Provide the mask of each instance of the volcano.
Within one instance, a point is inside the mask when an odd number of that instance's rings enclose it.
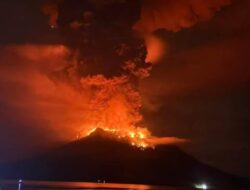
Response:
[[[176,146],[172,145],[163,145],[153,148],[142,149],[133,146],[122,140],[117,139],[111,134],[99,129],[87,137],[65,145],[35,158],[15,163],[5,165],[0,168],[0,177],[7,179],[16,179],[21,177],[22,179],[39,180],[74,181],[92,181],[105,180],[106,182],[129,183],[137,183],[157,185],[191,186],[198,182],[207,182],[215,187],[219,187],[225,189],[245,189],[248,183],[248,181],[239,177],[232,175],[226,173],[202,163],[184,152]]]

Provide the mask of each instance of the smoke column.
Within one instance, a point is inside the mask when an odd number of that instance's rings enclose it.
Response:
[[[51,30],[56,30],[64,37],[63,45],[33,45],[11,46],[2,48],[5,56],[0,59],[13,63],[1,68],[1,84],[4,88],[3,102],[7,102],[7,107],[16,111],[19,117],[36,126],[48,136],[68,141],[88,135],[98,127],[114,133],[118,138],[127,138],[132,144],[143,147],[158,144],[183,142],[183,139],[173,138],[158,138],[151,135],[141,113],[143,102],[138,89],[140,81],[149,77],[154,65],[168,50],[168,45],[151,33],[162,28],[171,31],[177,31],[183,28],[190,27],[199,22],[209,19],[223,6],[227,5],[230,1],[214,1],[204,2],[191,0],[187,1],[150,1],[144,0],[140,1],[130,0],[121,1],[67,0],[50,0],[44,4],[42,10],[48,17]],[[138,33],[143,34],[143,38],[138,38]],[[15,86],[11,90],[7,86]],[[7,111],[1,115],[8,115]],[[19,66],[15,66],[17,62]],[[26,89],[21,91],[18,89]]]
[[[82,91],[87,92],[88,102],[88,107],[84,114],[88,119],[83,121],[80,130],[80,136],[83,136],[99,127],[114,132],[119,136],[132,138],[136,137],[139,142],[132,142],[144,146],[148,143],[143,139],[151,137],[150,132],[145,128],[140,128],[143,123],[143,118],[140,112],[142,105],[142,101],[138,89],[138,82],[143,79],[149,77],[153,64],[157,62],[168,49],[166,44],[156,37],[149,34],[159,29],[164,29],[177,32],[183,28],[188,28],[201,21],[205,21],[211,18],[221,7],[229,4],[230,0],[212,1],[207,2],[194,0],[185,1],[159,0],[154,1],[150,0],[136,1],[131,0],[119,1],[97,1],[65,0],[63,1],[51,1],[44,5],[43,10],[45,14],[49,16],[49,24],[53,28],[57,27],[65,38],[66,42],[66,46],[72,50],[72,57],[76,58],[74,64],[63,68],[54,75],[57,79],[61,80],[58,76],[65,78],[71,83]],[[144,35],[145,40],[136,38],[132,29]]]
[[[34,126],[38,123],[41,129],[54,138],[66,140],[71,140],[88,135],[92,131],[99,127],[114,133],[119,137],[128,138],[132,143],[143,147],[149,145],[183,142],[183,139],[173,138],[157,138],[151,135],[141,113],[143,105],[141,95],[138,90],[138,85],[140,81],[150,76],[154,64],[158,62],[162,55],[168,51],[168,46],[151,33],[162,28],[171,31],[177,31],[183,28],[190,27],[198,22],[208,20],[223,6],[227,5],[230,1],[197,1],[193,0],[185,1],[165,1],[157,0],[153,1],[145,0],[140,1],[130,0],[121,1],[50,0],[44,4],[42,10],[49,19],[49,25],[52,30],[58,30],[64,38],[64,44],[57,46],[46,45],[42,46],[32,45],[2,47],[5,57],[0,58],[7,61],[20,63],[20,68],[17,73],[13,64],[1,69],[1,76],[2,86],[16,84],[16,88],[7,91],[4,98],[11,108],[17,110],[20,117],[35,121]],[[10,94],[14,95],[20,87],[27,89],[17,96],[10,98]],[[144,39],[136,37],[135,31],[143,35]],[[16,79],[12,79],[11,75],[15,75]]]

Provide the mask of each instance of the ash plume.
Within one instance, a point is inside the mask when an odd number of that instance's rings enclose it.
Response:
[[[232,0],[212,0],[208,1],[192,0],[143,0],[142,6],[140,20],[136,23],[135,28],[143,33],[150,33],[154,31],[159,29],[163,29],[174,32],[180,31],[182,29],[189,28],[196,24],[200,22],[206,21],[212,18],[216,12],[220,10],[223,7],[230,4]]]
[[[49,17],[49,23],[52,28],[57,28],[65,38],[65,45],[72,49],[72,56],[78,60],[70,67],[63,69],[66,78],[72,79],[68,74],[69,68],[75,75],[76,83],[80,84],[80,88],[87,92],[90,97],[88,106],[88,110],[85,114],[89,120],[81,125],[81,129],[80,136],[85,136],[94,131],[98,127],[112,132],[121,137],[127,137],[131,140],[133,145],[146,146],[150,146],[163,143],[178,143],[183,141],[169,138],[159,140],[151,135],[143,121],[143,117],[141,111],[143,104],[138,88],[139,81],[150,76],[151,71],[154,63],[158,61],[166,47],[160,40],[153,36],[143,39],[136,36],[132,28],[139,19],[140,15],[142,1],[127,0],[121,1],[95,1],[66,0],[62,1],[51,1],[44,5],[43,10]]]
[[[138,85],[141,80],[150,76],[150,72],[153,67],[153,63],[157,63],[168,50],[168,45],[152,34],[155,30],[162,29],[176,32],[184,28],[190,27],[199,22],[210,19],[221,7],[230,4],[230,0],[212,1],[207,2],[194,0],[184,1],[169,1],[158,0],[154,1],[146,0],[139,1],[129,0],[120,1],[67,0],[55,1],[49,1],[43,8],[44,13],[49,16],[49,23],[52,29],[57,28],[65,39],[65,45],[71,49],[73,57],[77,59],[74,63],[55,72],[54,75],[58,80],[57,76],[65,78],[76,86],[82,91],[87,92],[89,99],[88,109],[85,113],[89,119],[81,124],[81,129],[80,136],[84,136],[98,127],[110,130],[121,136],[132,131],[137,131],[129,137],[140,136],[143,123],[143,117],[140,112],[142,108],[142,100],[139,92]],[[144,136],[151,137],[150,132],[146,130],[143,134],[143,138],[137,144],[143,144]],[[133,30],[144,35],[144,39],[137,38]],[[156,141],[161,142],[168,143],[168,139]]]
[[[108,128],[119,136],[127,135],[138,140],[135,143],[145,146],[145,143],[157,144],[175,142],[182,142],[178,139],[158,139],[151,135],[141,113],[143,102],[139,90],[139,84],[141,80],[149,77],[153,66],[168,49],[167,45],[155,36],[139,38],[133,29],[138,31],[150,28],[150,32],[162,28],[175,31],[185,27],[189,27],[198,22],[210,18],[222,6],[226,5],[230,1],[213,1],[209,3],[194,1],[185,2],[165,1],[145,1],[125,0],[121,1],[69,0],[48,0],[43,7],[43,11],[49,18],[49,25],[51,29],[59,31],[64,40],[62,46],[39,46],[33,45],[19,46],[11,46],[3,50],[9,54],[14,54],[16,59],[24,60],[23,66],[17,73],[11,65],[1,69],[1,77],[6,84],[15,83],[28,89],[20,95],[10,100],[10,107],[15,107],[19,110],[24,110],[28,113],[32,113],[32,120],[47,123],[49,134],[54,134],[65,140],[74,139],[77,135],[81,137],[92,131],[97,127]],[[157,14],[172,18],[173,23],[159,24],[158,17],[154,16],[155,22],[147,21],[148,16],[159,9]],[[187,7],[194,9],[199,16],[191,22]],[[14,82],[9,73],[14,73],[18,76]],[[183,10],[184,14],[177,13],[178,7]],[[174,14],[183,16],[182,20],[178,18]],[[14,89],[10,94],[14,93],[18,89]],[[167,15],[161,15],[161,10]],[[51,55],[51,51],[57,53]],[[145,141],[146,137],[151,140]],[[181,21],[182,25],[176,21]],[[29,119],[29,115],[24,115]],[[148,6],[153,3],[153,6]]]

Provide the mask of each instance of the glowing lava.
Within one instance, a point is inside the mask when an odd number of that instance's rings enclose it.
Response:
[[[133,77],[126,75],[117,76],[110,78],[108,78],[102,75],[95,75],[81,78],[81,84],[85,92],[89,92],[88,109],[85,116],[85,124],[82,125],[79,136],[80,138],[88,136],[94,132],[99,128],[106,132],[113,135],[116,138],[125,140],[134,146],[144,149],[148,147],[152,148],[160,144],[167,144],[184,142],[183,139],[168,137],[160,138],[152,136],[148,129],[142,126],[143,117],[140,111],[142,106],[142,102],[140,94],[135,85],[131,81]]]
[[[115,137],[119,139],[123,139],[128,141],[132,146],[136,146],[136,147],[144,149],[144,148],[151,147],[153,148],[154,146],[148,142],[147,141],[147,137],[148,139],[150,135],[151,136],[148,130],[144,128],[136,128],[133,130],[126,130],[122,131],[117,129],[111,128],[101,128],[102,130],[111,134]],[[86,133],[85,136],[88,136],[95,132],[100,127],[96,127],[94,128],[93,128]],[[82,134],[83,136],[85,135],[83,134]]]
[[[145,128],[136,127],[125,130],[119,130],[114,128],[110,128],[98,126],[99,127],[94,127],[84,133],[81,133],[80,137],[83,138],[89,136],[95,132],[99,129],[103,130],[105,132],[113,137],[124,141],[127,142],[133,146],[137,147],[143,150],[147,148],[156,148],[154,147],[158,145],[175,144],[179,144],[188,142],[188,140],[186,139],[174,137],[156,137],[151,135],[149,131]]]

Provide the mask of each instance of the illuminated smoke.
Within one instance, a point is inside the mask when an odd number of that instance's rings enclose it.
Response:
[[[50,121],[52,126],[64,126],[63,132],[66,136],[74,133],[76,138],[80,138],[89,135],[98,128],[100,128],[115,135],[116,137],[129,140],[132,145],[144,148],[149,146],[152,147],[159,144],[182,143],[184,139],[172,138],[159,138],[152,136],[143,120],[141,112],[142,106],[141,94],[139,93],[138,86],[139,81],[149,77],[154,63],[158,62],[162,55],[167,50],[167,46],[154,36],[145,39],[148,52],[146,50],[144,41],[135,37],[132,30],[133,26],[139,18],[140,14],[140,1],[129,0],[121,1],[81,1],[65,0],[63,1],[50,1],[43,6],[43,11],[49,18],[49,25],[59,30],[65,38],[65,44],[70,50],[68,54],[67,63],[59,68],[54,68],[50,70],[43,76],[52,87],[46,86],[47,92],[38,94],[50,102],[39,104],[34,106],[36,110],[42,109],[41,114]],[[62,111],[62,118],[65,113],[68,120],[62,119],[61,122],[56,113]],[[54,102],[62,102],[63,106],[55,107],[50,105]],[[34,91],[38,91],[36,82],[30,88]],[[61,96],[52,94],[57,90]],[[46,114],[45,109],[50,109],[50,114]],[[143,4],[148,3],[143,0]],[[71,128],[72,132],[68,133]]]
[[[168,44],[165,42],[164,42],[158,37],[154,35],[150,35],[150,36],[145,37],[145,42],[147,49],[146,63],[147,62],[149,62],[154,64],[159,62],[159,61],[163,59],[163,57],[167,55],[169,50]]]
[[[59,75],[58,70],[60,70],[66,66],[71,64],[74,60],[69,60],[69,50],[63,46],[59,45],[14,45],[0,48],[1,50],[0,59],[6,64],[0,65],[0,71],[1,101],[5,102],[7,108],[6,108],[2,114],[10,115],[10,118],[20,118],[19,125],[22,126],[32,126],[32,128],[23,128],[24,131],[36,131],[38,130],[42,132],[41,137],[37,137],[37,139],[43,138],[50,141],[69,141],[74,139],[79,130],[76,126],[82,124],[84,115],[80,114],[85,112],[87,105],[86,93],[82,93],[77,89],[76,84],[72,84],[65,78]],[[64,71],[70,73],[70,69]]]
[[[211,0],[207,1],[193,0],[141,0],[141,16],[139,20],[134,27],[135,29],[146,32],[152,32],[159,29],[165,29],[171,31],[178,31],[184,28],[188,28],[199,22],[208,20],[218,11],[224,6],[231,4],[231,0]],[[56,26],[59,12],[58,6],[62,0],[48,0],[43,7],[43,11],[49,18],[49,22],[50,26]],[[115,0],[92,0],[90,1],[100,9],[107,4],[111,4],[115,2]]]
[[[184,28],[188,28],[194,25],[199,22],[206,21],[212,18],[215,13],[221,9],[221,7],[231,4],[231,0],[211,0],[207,1],[197,0],[143,0],[141,14],[141,18],[134,27],[135,29],[140,31],[144,33],[150,33],[156,30],[161,29],[167,29],[165,30],[176,32]]]
[[[18,114],[13,117],[21,117],[24,123],[29,121],[36,128],[42,130],[44,139],[52,138],[59,141],[71,141],[89,135],[98,128],[108,132],[120,139],[128,140],[134,146],[145,148],[149,146],[153,147],[159,144],[183,143],[186,140],[169,137],[160,138],[152,136],[146,125],[142,124],[143,118],[140,112],[142,107],[142,101],[136,85],[133,81],[136,77],[143,78],[147,76],[143,74],[135,75],[129,73],[108,78],[102,75],[96,75],[83,77],[77,75],[74,59],[70,58],[70,50],[63,46],[59,45],[45,45],[41,46],[35,45],[25,45],[23,46],[9,46],[1,49],[4,55],[1,57],[1,61],[7,61],[13,63],[5,66],[1,66],[0,76],[1,86],[5,86],[7,90],[2,92],[7,93],[5,97],[0,97]],[[143,68],[133,68],[133,73],[142,73],[138,71]],[[145,68],[149,73],[150,63],[148,69]],[[20,88],[25,90],[20,91]]]

